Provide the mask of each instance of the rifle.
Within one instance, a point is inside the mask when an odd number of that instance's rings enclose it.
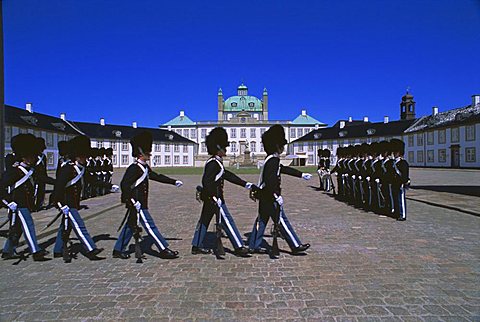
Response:
[[[142,229],[139,225],[140,215],[139,211],[137,210],[136,214],[136,218],[135,222],[132,226],[133,231],[133,235],[135,242],[135,258],[137,259],[136,263],[143,263],[142,256],[143,256],[140,244],[141,240],[142,240],[141,235]],[[135,202],[135,200],[131,199],[133,205]]]
[[[276,258],[278,258],[280,254],[278,243],[278,237],[280,233],[279,228],[279,222],[280,218],[281,208],[280,204],[277,203],[275,218],[273,218],[273,225],[274,223],[273,231],[272,236],[273,234],[272,249],[272,256]],[[278,197],[275,193],[274,196],[276,200]]]
[[[69,246],[69,237],[70,233],[69,226],[69,220],[68,215],[67,215],[62,211],[63,216],[62,221],[63,219],[63,229],[61,237],[62,237],[62,241],[63,247],[62,251],[63,259],[65,263],[70,263],[72,259],[71,256]],[[57,204],[60,209],[62,206],[59,201]]]
[[[222,231],[221,214],[222,210],[221,207],[218,207],[218,211],[216,211],[216,254],[219,259],[223,256],[225,255],[225,250],[221,239],[222,235]],[[217,201],[218,200],[214,195],[213,198],[212,196],[214,202],[215,202],[216,206],[218,206]]]
[[[44,228],[41,230],[43,231],[48,228],[55,223],[58,219],[63,213],[61,210]]]

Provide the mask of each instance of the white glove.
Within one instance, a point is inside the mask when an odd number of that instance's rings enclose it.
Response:
[[[250,190],[252,188],[253,184],[249,182],[247,182],[245,186],[245,188]]]
[[[352,179],[354,179],[355,181],[356,175],[352,175]]]
[[[375,181],[377,184],[380,183],[380,179],[376,178],[378,179],[375,179]]]
[[[141,203],[139,201],[135,201],[137,202],[133,203],[133,205],[136,209],[138,211],[142,210],[141,209]]]
[[[275,199],[276,201],[279,205],[279,206],[283,206],[283,197],[281,196],[279,196]]]
[[[307,173],[302,173],[302,178],[305,180],[310,180],[312,176],[311,174]]]
[[[219,198],[217,198],[216,201],[218,207],[221,208],[222,204],[222,200]]]
[[[370,180],[370,177],[366,177],[366,179],[369,183]]]
[[[12,212],[15,212],[17,209],[17,203],[16,203],[12,201],[13,202],[8,203],[7,206]]]
[[[61,209],[64,215],[68,215],[69,213],[69,207],[66,205],[65,205],[61,207]]]
[[[178,179],[175,183],[176,187],[181,187],[183,184],[183,182],[179,180]]]

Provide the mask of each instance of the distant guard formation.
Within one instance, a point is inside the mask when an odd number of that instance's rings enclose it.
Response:
[[[13,153],[6,156],[6,168],[0,180],[0,200],[8,210],[8,219],[3,225],[10,224],[3,249],[2,259],[22,258],[16,251],[20,237],[24,235],[33,259],[37,261],[45,261],[49,252],[39,247],[32,212],[55,207],[60,212],[46,227],[53,225],[57,219],[61,219],[59,225],[53,253],[53,258],[60,257],[68,264],[77,255],[72,252],[70,237],[72,229],[83,247],[83,252],[89,260],[100,260],[106,258],[98,256],[104,249],[97,246],[88,231],[80,214],[82,200],[103,195],[119,189],[112,182],[113,169],[111,149],[93,149],[89,137],[81,135],[58,143],[59,157],[55,179],[48,176],[46,170],[45,141],[30,134],[20,134],[13,137],[11,143]],[[279,256],[278,238],[284,238],[293,255],[304,253],[311,245],[301,241],[285,213],[281,182],[282,173],[310,181],[311,174],[301,172],[297,169],[282,165],[279,158],[287,143],[282,125],[274,125],[262,135],[262,142],[267,155],[262,167],[258,184],[247,182],[225,168],[223,162],[229,142],[225,129],[218,127],[213,129],[206,138],[206,145],[210,157],[205,164],[201,185],[197,187],[197,200],[203,203],[200,218],[193,233],[191,253],[197,255],[213,253],[219,258],[225,255],[222,239],[224,232],[232,244],[234,256],[248,257],[256,253],[269,253],[274,259]],[[364,209],[394,216],[399,220],[407,220],[405,192],[410,183],[408,163],[403,159],[404,143],[396,138],[391,141],[337,148],[337,165],[330,171],[331,152],[327,149],[318,151],[318,172],[321,191],[332,192],[340,200]],[[118,230],[119,234],[112,253],[113,258],[126,259],[131,257],[128,247],[133,237],[135,244],[135,259],[140,263],[145,259],[140,245],[143,229],[158,249],[158,257],[169,259],[178,258],[179,252],[171,249],[154,221],[148,202],[150,180],[181,187],[183,182],[152,171],[149,165],[153,139],[150,132],[144,131],[131,138],[132,156],[136,159],[127,169],[121,181],[121,202],[125,204],[126,212]],[[247,242],[243,241],[242,236],[227,205],[227,199],[224,193],[224,180],[247,189],[251,199],[259,201],[257,216]],[[215,246],[209,245],[206,238],[209,225],[215,215]],[[271,246],[264,242],[265,230],[270,219],[273,223],[272,230],[273,241]],[[55,185],[48,204],[44,206],[46,184]],[[332,176],[336,176],[336,188]]]

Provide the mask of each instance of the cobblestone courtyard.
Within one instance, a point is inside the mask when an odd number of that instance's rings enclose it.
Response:
[[[180,259],[164,260],[149,254],[143,264],[136,264],[134,258],[127,260],[112,259],[111,252],[117,235],[116,231],[125,213],[123,206],[112,207],[119,203],[119,193],[102,197],[101,204],[109,210],[86,221],[86,225],[99,247],[104,247],[107,260],[92,262],[81,255],[69,265],[59,259],[38,263],[29,258],[14,265],[15,261],[0,261],[2,275],[0,285],[0,320],[81,320],[90,319],[113,320],[249,320],[264,319],[342,321],[480,321],[480,249],[479,245],[480,217],[411,200],[408,201],[408,221],[402,222],[353,208],[315,190],[318,180],[308,182],[283,176],[285,209],[302,241],[312,244],[307,256],[291,256],[285,242],[280,239],[280,246],[284,251],[279,260],[271,260],[268,255],[255,255],[250,258],[239,258],[229,254],[222,260],[216,260],[213,255],[190,255],[190,244],[201,207],[195,199],[195,187],[200,181],[200,176],[180,176],[185,185],[181,188],[151,182],[150,210],[160,230],[169,241],[172,249],[180,250]],[[227,203],[241,232],[245,234],[251,230],[256,214],[257,204],[250,200],[246,190],[226,183]],[[52,251],[53,234],[40,240]],[[242,176],[255,182],[258,175]],[[33,217],[42,223],[42,212]],[[228,241],[224,239],[225,246],[232,248]],[[37,224],[37,232],[45,225]]]

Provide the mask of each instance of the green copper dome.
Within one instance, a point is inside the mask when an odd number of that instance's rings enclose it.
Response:
[[[262,101],[256,97],[252,96],[233,96],[225,100],[224,111],[234,111],[236,112],[244,110],[247,111],[262,111]]]

